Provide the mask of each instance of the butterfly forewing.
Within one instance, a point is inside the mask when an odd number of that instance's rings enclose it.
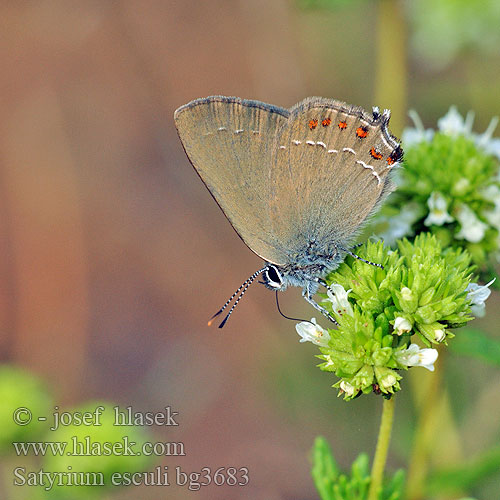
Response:
[[[273,148],[278,130],[287,122],[289,111],[259,102],[219,96],[196,100],[178,109],[175,114],[176,127],[190,161],[237,232],[250,249],[267,261],[281,266],[287,262],[287,255],[272,229],[272,217],[269,212],[269,203]]]

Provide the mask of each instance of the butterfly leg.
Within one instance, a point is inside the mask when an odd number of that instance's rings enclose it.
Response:
[[[339,249],[343,251],[349,255],[354,258],[370,265],[384,269],[384,267],[380,264],[371,262],[360,257],[349,250],[342,247],[339,247]]]
[[[338,325],[338,323],[332,315],[324,308],[311,298],[307,290],[305,288],[302,293],[303,296],[306,301],[311,304],[314,308],[320,312],[331,321],[336,325]]]

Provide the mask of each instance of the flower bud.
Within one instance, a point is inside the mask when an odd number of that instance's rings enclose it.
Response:
[[[348,396],[352,397],[355,393],[355,389],[353,385],[352,385],[348,382],[344,380],[343,379],[340,383],[340,389]]]
[[[407,313],[413,313],[416,309],[418,305],[418,298],[414,292],[408,287],[403,287],[400,292],[396,291],[396,295],[399,301],[399,304],[402,310]]]
[[[411,331],[413,326],[411,322],[407,319],[403,317],[399,316],[394,320],[394,329],[397,335],[401,336],[403,334]]]
[[[397,374],[394,370],[386,367],[379,367],[375,366],[374,370],[377,381],[380,388],[384,393],[393,392],[399,388],[398,380],[402,378],[401,376]]]
[[[432,343],[439,343],[443,341],[446,336],[445,328],[441,323],[436,322],[431,324],[424,324],[418,323],[418,329],[422,335]]]

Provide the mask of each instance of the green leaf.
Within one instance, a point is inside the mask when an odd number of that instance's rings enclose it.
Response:
[[[402,498],[404,490],[406,475],[405,471],[402,469],[398,469],[395,473],[391,480],[384,486],[382,496],[383,500],[399,500]]]
[[[370,459],[366,453],[361,453],[352,463],[350,476],[341,472],[332,454],[330,446],[323,437],[317,437],[312,450],[312,476],[316,487],[322,500],[367,500],[370,483]],[[379,500],[401,500],[405,481],[405,474],[404,470],[398,470],[391,479],[386,480]]]
[[[333,456],[329,445],[325,438],[321,437],[316,437],[312,451],[312,459],[313,465],[311,473],[316,487],[322,500],[335,500],[333,491],[333,487],[338,478],[340,471],[338,466]]]
[[[477,329],[472,329],[468,328],[460,331],[452,343],[450,343],[450,347],[455,353],[479,359],[491,364],[500,366],[500,341],[492,338],[488,336],[483,332]]]

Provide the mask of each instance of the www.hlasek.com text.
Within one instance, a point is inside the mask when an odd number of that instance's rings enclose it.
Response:
[[[69,441],[22,442],[14,442],[12,443],[17,456],[43,456],[47,455],[60,456],[144,456],[186,456],[184,442],[143,442],[139,444],[137,442],[129,440],[129,436],[124,436],[118,441],[113,442],[107,441],[95,441],[89,436],[82,437],[72,436]]]

